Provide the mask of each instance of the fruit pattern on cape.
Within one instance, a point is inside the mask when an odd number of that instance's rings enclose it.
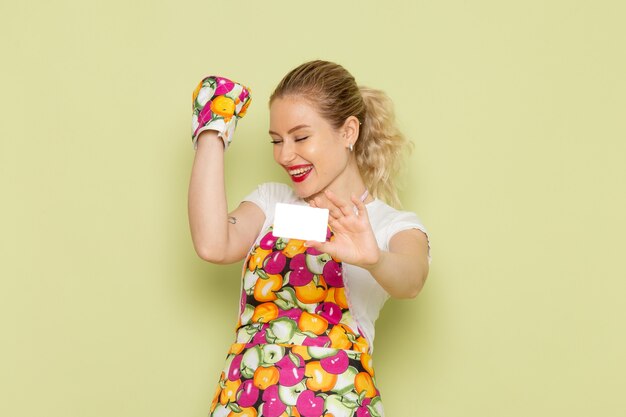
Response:
[[[240,312],[236,330],[236,342],[251,346],[263,343],[278,343],[329,347],[368,353],[370,349],[367,341],[362,335],[351,314],[343,278],[343,269],[341,261],[310,247],[305,247],[303,240],[277,238],[273,235],[271,225],[258,243],[251,250],[244,265]],[[326,236],[330,241],[335,237],[328,227]]]
[[[273,235],[271,225],[250,252],[244,264],[240,312],[236,330],[236,341],[230,348],[211,406],[210,417],[291,417],[383,417],[384,413],[379,391],[376,386],[369,345],[352,317],[344,285],[342,262],[303,244],[302,240],[277,238]],[[327,240],[334,239],[332,229],[327,229]]]
[[[235,343],[230,348],[211,406],[211,417],[253,416],[258,417],[383,417],[384,413],[380,393],[376,386],[371,356],[366,353],[326,347],[276,344],[262,344],[247,348],[245,344]]]

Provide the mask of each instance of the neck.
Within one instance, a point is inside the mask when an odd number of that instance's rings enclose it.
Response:
[[[355,162],[351,161],[354,163],[349,163],[343,173],[339,176],[324,189],[319,192],[303,199],[308,202],[312,199],[319,196],[324,196],[324,191],[329,190],[343,200],[350,201],[351,194],[353,194],[358,198],[362,199],[363,203],[368,203],[374,200],[373,196],[370,195],[357,167]]]

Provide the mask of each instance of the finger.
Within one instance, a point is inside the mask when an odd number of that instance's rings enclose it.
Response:
[[[325,208],[329,210],[329,215],[334,218],[340,218],[344,215],[343,214],[339,207],[337,207],[334,203],[327,199],[321,205],[320,201],[322,201],[316,199],[317,203],[317,207],[321,208]]]
[[[350,205],[343,200],[337,196],[331,191],[326,189],[325,193],[327,197],[341,212],[344,216],[348,216],[352,214],[351,208]]]
[[[335,256],[334,253],[335,251],[334,244],[330,242],[307,241],[306,241],[305,244],[306,247],[311,247],[322,253],[327,253],[331,255],[331,256]]]
[[[331,191],[330,190],[326,190],[326,194],[328,199],[337,207],[339,208],[344,216],[348,216],[354,214],[353,209],[348,203],[341,199],[337,196]]]
[[[329,226],[330,226],[333,233],[343,233],[346,229],[342,224],[340,220],[338,219],[329,219]]]
[[[353,203],[355,204],[358,216],[368,216],[367,210],[365,205],[363,201],[362,201],[353,194],[352,193],[351,198]]]
[[[307,247],[311,247],[315,249],[319,249],[322,243],[317,241],[314,241],[308,240],[304,242],[304,246]]]
[[[314,207],[319,208],[326,208],[324,202],[324,200],[318,197],[316,197],[309,200],[309,204]]]
[[[342,212],[339,208],[335,207],[331,208],[329,208],[329,213],[332,218],[337,220],[345,216],[343,214]]]
[[[334,249],[334,247],[328,247],[328,245],[332,243],[328,241],[322,242],[321,242],[313,240],[309,240],[305,241],[304,246],[308,248],[309,247],[315,249],[320,252],[325,253],[331,253],[328,251]]]
[[[329,216],[332,217],[337,217],[340,215],[340,211],[335,207],[323,202],[321,199],[314,199],[310,200],[310,206],[314,208],[326,209],[329,210]]]
[[[312,205],[317,208],[332,209],[337,207],[329,201],[329,200],[319,196],[317,197],[316,197],[311,200],[310,201]]]

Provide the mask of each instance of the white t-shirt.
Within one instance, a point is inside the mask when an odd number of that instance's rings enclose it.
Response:
[[[352,315],[368,342],[372,352],[375,333],[374,324],[385,302],[390,296],[367,270],[343,262],[343,277],[348,305]],[[388,252],[390,237],[403,230],[416,228],[425,233],[428,238],[428,233],[418,216],[411,212],[397,210],[378,199],[366,204],[369,219],[380,249]],[[262,209],[265,215],[265,221],[261,231],[263,231],[273,224],[275,206],[276,202],[304,205],[309,205],[303,199],[299,198],[288,185],[280,183],[263,183],[242,200],[253,202]],[[430,244],[428,240],[428,263],[431,264]],[[255,246],[263,234],[262,232],[255,242]]]

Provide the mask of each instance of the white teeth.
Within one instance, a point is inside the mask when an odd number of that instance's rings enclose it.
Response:
[[[294,176],[298,176],[303,174],[311,170],[313,168],[311,167],[304,167],[306,168],[302,168],[294,170],[290,170],[289,173],[290,175]]]

